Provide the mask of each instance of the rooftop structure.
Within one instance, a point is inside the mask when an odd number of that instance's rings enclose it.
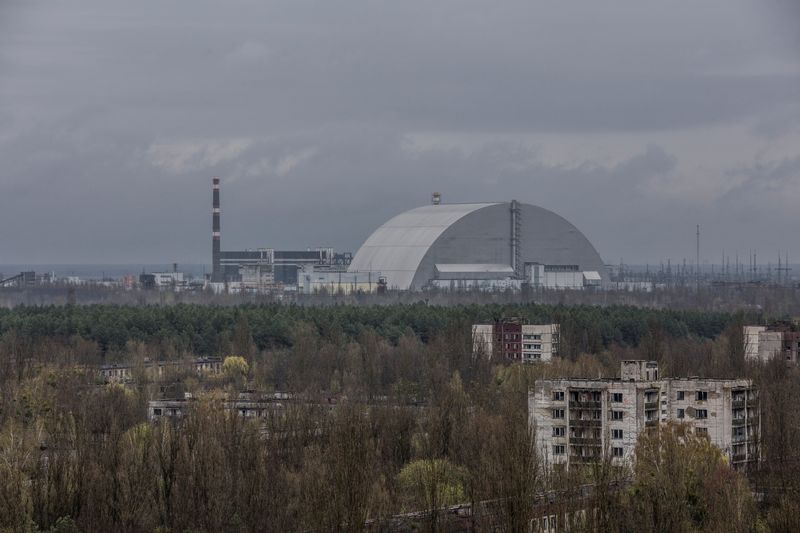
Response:
[[[350,272],[380,271],[386,278],[388,289],[417,290],[430,287],[451,289],[519,288],[523,283],[535,287],[560,288],[580,288],[597,285],[609,279],[602,260],[588,239],[574,226],[558,215],[543,208],[515,201],[495,203],[445,204],[435,195],[433,204],[399,214],[375,230],[358,251],[349,267]]]
[[[535,428],[537,448],[548,466],[561,465],[567,469],[609,457],[615,463],[633,460],[637,440],[641,433],[670,421],[686,423],[695,434],[707,435],[711,443],[719,447],[734,467],[741,468],[757,459],[760,426],[758,393],[749,379],[658,378],[658,363],[650,361],[622,361],[620,379],[555,379],[538,381],[529,395],[529,424]]]

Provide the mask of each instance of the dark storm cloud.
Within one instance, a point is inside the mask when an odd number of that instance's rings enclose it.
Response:
[[[431,189],[443,190],[448,201],[503,200],[513,197],[553,209],[583,229],[611,262],[620,254],[637,261],[684,253],[684,225],[718,224],[717,239],[723,246],[745,248],[770,230],[769,246],[784,242],[794,213],[787,204],[800,200],[796,171],[800,70],[796,8],[745,1],[584,3],[579,6],[518,1],[493,5],[472,1],[373,3],[209,1],[138,2],[88,1],[72,3],[13,1],[0,5],[0,262],[208,261],[210,176],[223,175],[223,247],[328,245],[354,250],[376,225],[395,213],[426,202]],[[770,225],[743,221],[734,208],[745,204]],[[586,144],[594,146],[593,156],[580,151]]]

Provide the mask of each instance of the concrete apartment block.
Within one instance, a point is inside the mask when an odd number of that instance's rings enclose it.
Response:
[[[720,448],[734,466],[741,467],[758,458],[757,442],[760,431],[757,393],[749,379],[703,379],[697,378],[659,379],[657,362],[625,361],[621,365],[621,379],[556,379],[538,381],[529,395],[529,423],[535,430],[538,451],[548,466],[559,465],[566,467],[590,463],[607,456],[617,463],[633,460],[639,434],[669,421],[687,423],[695,433],[707,435],[711,442]]]
[[[558,352],[559,338],[559,324],[528,324],[520,319],[507,319],[493,324],[476,324],[472,326],[473,354],[524,362],[550,361]]]

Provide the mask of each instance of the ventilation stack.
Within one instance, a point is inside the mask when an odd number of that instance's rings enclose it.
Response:
[[[213,186],[212,199],[212,269],[211,282],[219,282],[223,281],[220,263],[220,178],[214,177],[212,181]]]

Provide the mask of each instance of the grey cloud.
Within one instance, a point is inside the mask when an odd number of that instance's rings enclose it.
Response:
[[[751,132],[755,135],[771,140],[779,139],[795,132],[800,132],[800,104],[796,100],[785,105],[780,105],[771,110],[760,115],[752,126]]]
[[[3,262],[50,261],[207,261],[209,177],[223,175],[224,247],[329,245],[354,250],[374,227],[393,214],[426,202],[432,189],[442,190],[448,202],[515,198],[548,207],[570,219],[594,240],[605,257],[655,258],[682,253],[694,223],[730,228],[715,236],[722,246],[761,238],[765,228],[792,225],[791,215],[771,205],[780,200],[757,184],[793,189],[793,170],[782,170],[780,160],[732,168],[730,178],[746,185],[700,202],[690,192],[664,194],[677,174],[693,172],[681,165],[704,151],[702,145],[679,152],[650,138],[652,132],[681,132],[722,125],[748,126],[761,143],[795,136],[800,80],[796,28],[785,22],[790,16],[761,2],[717,0],[702,8],[692,1],[643,4],[627,0],[615,4],[545,5],[520,0],[493,5],[475,1],[373,3],[214,1],[138,2],[87,0],[78,4],[12,1],[0,5],[0,228]],[[550,138],[587,134],[599,140],[625,133],[630,141],[607,164],[577,153],[567,161],[551,162],[541,148],[526,142],[486,142],[472,147],[412,147],[408,140],[413,134],[440,131],[523,136],[532,132]],[[751,211],[768,213],[769,226],[742,222],[730,207],[746,205]],[[711,162],[718,173],[736,166],[727,159]],[[789,169],[796,154],[784,154]]]

